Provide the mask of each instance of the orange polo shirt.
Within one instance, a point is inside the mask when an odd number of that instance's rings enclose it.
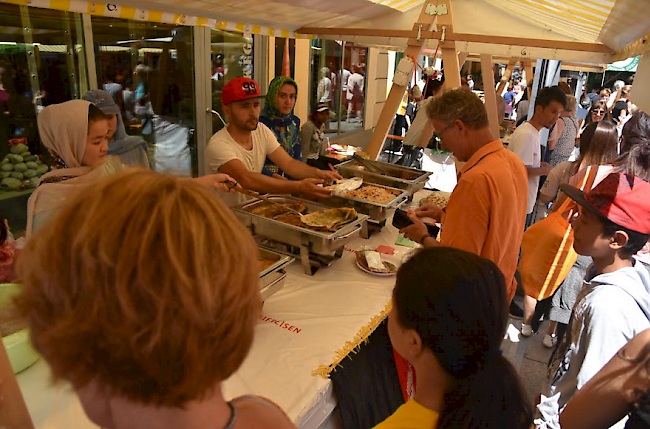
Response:
[[[482,147],[467,161],[460,171],[458,183],[449,200],[442,218],[443,225],[440,240],[442,245],[453,247],[471,252],[491,260],[500,268],[504,275],[510,300],[514,297],[517,283],[514,276],[518,263],[519,252],[524,231],[528,197],[528,179],[526,169],[519,157],[505,148],[499,139]]]

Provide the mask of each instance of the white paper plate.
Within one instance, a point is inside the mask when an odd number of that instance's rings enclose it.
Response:
[[[398,267],[392,262],[386,261],[382,261],[386,264],[390,264],[393,268],[394,266],[394,272],[382,272],[374,271],[362,265],[357,258],[355,258],[356,266],[357,264],[358,268],[367,273],[373,275],[386,277],[390,276],[394,276],[396,274]]]

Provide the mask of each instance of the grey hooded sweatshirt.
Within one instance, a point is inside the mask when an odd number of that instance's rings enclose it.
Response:
[[[587,271],[583,288],[577,299],[566,334],[552,358],[549,366],[545,385],[542,390],[541,402],[537,407],[537,417],[534,422],[536,428],[547,428],[560,429],[559,415],[575,392],[581,388],[634,336],[650,327],[650,274],[646,266],[635,260],[634,266],[606,274],[596,275],[594,265],[590,266]],[[623,428],[624,420],[611,427]]]

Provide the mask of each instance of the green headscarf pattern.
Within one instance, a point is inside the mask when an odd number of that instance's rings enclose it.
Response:
[[[300,119],[293,114],[293,110],[287,114],[282,114],[279,110],[277,99],[278,92],[282,86],[288,83],[296,87],[297,93],[297,83],[292,78],[284,76],[280,76],[273,79],[270,84],[266,97],[266,102],[259,120],[270,128],[276,136],[280,144],[290,156],[298,160],[302,160],[302,154],[299,130],[300,130]],[[271,161],[267,159],[266,168],[272,172],[281,174],[278,168]]]

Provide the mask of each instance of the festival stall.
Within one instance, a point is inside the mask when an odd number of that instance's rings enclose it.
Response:
[[[362,178],[362,186],[373,186],[381,191],[342,195],[335,205],[358,208],[353,219],[333,232],[308,230],[300,217],[285,222],[292,233],[276,235],[273,228],[276,218],[253,213],[247,205],[237,208],[238,217],[256,233],[260,246],[280,255],[272,272],[275,277],[261,287],[277,285],[266,297],[252,349],[243,366],[223,386],[227,398],[250,393],[265,396],[280,405],[300,428],[338,427],[334,411],[340,401],[330,376],[350,362],[382,323],[389,312],[395,270],[416,245],[400,239],[392,221],[395,210],[425,196],[417,181],[424,173],[413,170],[392,175],[380,162],[374,168],[360,162],[359,168],[343,175]],[[415,66],[411,58],[416,58],[426,49],[439,50],[444,61],[448,87],[460,86],[459,52],[479,54],[484,70],[491,70],[493,54],[529,61],[542,58],[601,64],[647,52],[648,46],[637,41],[650,32],[650,23],[637,18],[644,15],[648,3],[629,0],[591,2],[576,0],[569,6],[559,1],[521,2],[510,0],[454,0],[450,0],[402,1],[337,0],[328,2],[233,1],[189,2],[182,4],[169,0],[154,4],[166,14],[182,14],[182,21],[203,25],[246,27],[256,34],[265,31],[274,34],[279,26],[283,35],[351,40],[367,45],[404,49],[407,58],[384,103],[368,150],[372,158],[377,156]],[[92,428],[70,387],[49,385],[49,368],[42,360],[16,377],[35,428]],[[487,104],[492,127],[496,127],[496,83],[485,72]],[[146,19],[144,12],[154,8],[148,1],[125,2],[131,17]],[[359,260],[360,251],[380,249],[382,269],[374,269],[369,260]],[[384,414],[389,415],[397,404],[389,397]],[[316,203],[302,202],[316,211],[326,209]],[[4,410],[0,408],[0,418],[8,418]],[[372,232],[368,228],[368,221],[375,224]],[[48,8],[61,3],[52,1]]]

